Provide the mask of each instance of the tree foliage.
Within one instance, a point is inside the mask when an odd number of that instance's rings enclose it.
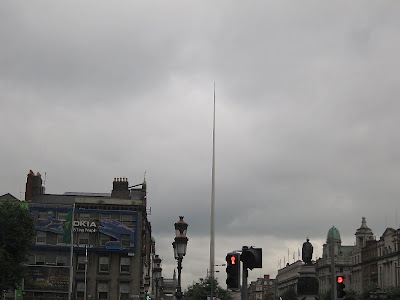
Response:
[[[220,287],[217,279],[215,278],[208,277],[204,280],[200,279],[199,282],[194,283],[188,287],[183,296],[183,300],[204,300],[211,296],[211,283],[213,283],[214,295],[212,296],[221,298],[223,300],[231,300],[232,298],[229,291],[224,289]]]
[[[34,220],[29,211],[17,202],[1,202],[0,205],[0,286],[0,296],[4,291],[16,288],[21,282],[24,272],[24,264],[27,260],[30,246],[36,233]]]

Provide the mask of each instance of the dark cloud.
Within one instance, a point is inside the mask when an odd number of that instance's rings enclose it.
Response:
[[[345,243],[351,245],[363,215],[378,238],[387,226],[398,227],[396,216],[400,159],[397,132],[400,107],[396,98],[399,93],[399,4],[394,2],[322,2],[233,4],[229,1],[189,3],[177,1],[154,4],[145,3],[101,2],[92,3],[39,1],[32,5],[17,1],[2,1],[1,5],[0,34],[2,45],[0,52],[0,138],[2,143],[0,194],[9,193],[22,198],[28,169],[46,173],[46,192],[63,193],[68,191],[110,192],[113,177],[128,177],[132,184],[141,183],[146,173],[153,234],[157,241],[157,250],[164,259],[165,277],[171,276],[175,263],[172,256],[173,225],[182,214],[188,223],[190,243],[185,263],[193,267],[185,269],[185,285],[205,276],[208,266],[210,221],[213,85],[216,81],[216,261],[223,263],[225,253],[247,244],[264,248],[266,267],[253,277],[265,273],[276,274],[278,260],[300,247],[306,236],[310,237],[317,255],[331,225],[338,227]]]

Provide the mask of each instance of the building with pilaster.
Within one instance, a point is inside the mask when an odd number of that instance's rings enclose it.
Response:
[[[367,244],[375,240],[372,230],[367,226],[365,217],[363,216],[361,226],[357,230],[355,234],[356,238],[356,242],[353,250],[352,259],[352,265],[351,278],[351,288],[358,293],[361,293],[366,286],[366,281],[363,275],[367,268],[366,261],[363,261],[363,252],[365,253],[365,248]],[[366,259],[366,255],[364,254],[364,259]]]
[[[262,278],[257,278],[257,280],[250,283],[248,294],[248,300],[270,300],[274,299],[274,279],[270,279],[270,275],[264,275],[264,277]]]
[[[297,293],[297,284],[299,276],[299,273],[300,267],[304,265],[305,264],[301,261],[299,260],[291,264],[288,263],[285,267],[278,270],[278,273],[275,279],[276,291],[276,296],[278,297],[283,295],[287,290],[293,288]]]
[[[392,228],[387,228],[383,234],[378,242],[377,247],[377,255],[378,287],[382,290],[387,290],[393,287],[399,287],[399,265],[400,261],[399,240],[399,231]]]
[[[24,299],[91,299],[95,300],[106,299],[114,300],[121,299],[143,299],[151,277],[151,259],[154,249],[151,237],[151,225],[147,218],[146,180],[130,188],[127,178],[114,178],[112,193],[81,193],[45,194],[40,173],[35,174],[31,171],[28,175],[26,187],[25,198],[34,217],[37,231],[36,239],[27,266],[27,274],[24,279]]]
[[[322,258],[317,259],[315,266],[319,283],[319,292],[324,293],[328,291],[331,287],[331,280],[332,276],[331,269],[331,256],[332,246],[334,253],[335,271],[336,275],[344,275],[347,279],[351,275],[352,263],[351,259],[353,254],[353,250],[354,246],[346,246],[342,245],[340,234],[338,229],[334,226],[329,229],[326,242],[323,246],[323,251]],[[346,287],[348,287],[348,280],[346,283]]]

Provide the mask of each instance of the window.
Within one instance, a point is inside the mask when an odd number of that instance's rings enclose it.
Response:
[[[85,271],[85,267],[86,263],[85,261],[86,257],[84,256],[78,256],[77,267],[77,271]]]
[[[78,221],[90,221],[90,214],[88,213],[80,213],[79,216],[80,220]]]
[[[46,259],[45,264],[47,265],[51,265],[55,266],[56,264],[56,256],[54,254],[50,253],[46,255]]]
[[[99,272],[109,272],[110,258],[108,257],[99,257]]]
[[[129,234],[121,234],[121,246],[124,247],[130,247],[131,245],[130,241],[131,235]]]
[[[77,300],[84,300],[85,292],[85,282],[83,281],[77,281],[76,290],[76,296]]]
[[[63,212],[59,211],[58,214],[58,220],[65,221],[68,213],[67,212]]]
[[[125,225],[129,227],[133,224],[133,215],[127,214],[123,214],[121,215],[122,223]]]
[[[36,265],[44,265],[45,263],[45,256],[43,255],[36,255]]]
[[[101,233],[100,236],[100,245],[103,247],[105,247],[106,243],[110,241],[110,236],[106,235]]]
[[[130,272],[130,257],[121,257],[120,260],[120,272],[122,273],[126,273]]]
[[[129,299],[130,289],[130,283],[128,282],[120,282],[119,289],[119,299],[122,300],[127,300]]]
[[[38,211],[38,219],[41,220],[47,220],[48,218],[48,212],[46,211],[40,211],[42,210]]]
[[[103,213],[100,215],[100,219],[111,219],[111,214],[109,213]]]
[[[101,300],[108,299],[108,282],[106,281],[101,281],[99,282],[98,283],[97,289],[98,295],[98,300]]]
[[[34,265],[35,263],[35,256],[36,255],[32,254],[28,256],[28,264],[30,265]]]
[[[56,265],[59,266],[66,266],[67,264],[67,257],[65,256],[57,255],[56,258]]]
[[[82,232],[84,233],[79,233],[78,240],[78,244],[83,245],[88,245],[89,243],[89,233],[87,232]]]
[[[36,243],[39,244],[45,244],[46,242],[46,232],[40,231],[38,229],[36,236]]]
[[[57,244],[64,244],[63,237],[64,239],[64,235],[62,234],[58,234],[57,237]]]

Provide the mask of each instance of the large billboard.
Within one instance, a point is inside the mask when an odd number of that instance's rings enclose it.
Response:
[[[56,243],[49,244],[47,239],[43,237],[40,243],[37,243],[35,247],[44,248],[51,246],[65,247],[71,244],[71,236],[73,238],[74,249],[80,250],[86,247],[97,251],[128,252],[136,253],[137,249],[137,238],[138,212],[134,211],[105,210],[87,209],[76,209],[72,219],[72,209],[63,207],[43,207],[31,205],[29,208],[35,220],[36,229],[41,232],[57,234],[63,239],[58,239]],[[73,234],[71,235],[71,230],[73,230]],[[85,235],[85,239],[81,238]]]
[[[24,278],[24,290],[27,291],[48,291],[69,292],[69,267],[43,266],[27,266],[26,275]]]

